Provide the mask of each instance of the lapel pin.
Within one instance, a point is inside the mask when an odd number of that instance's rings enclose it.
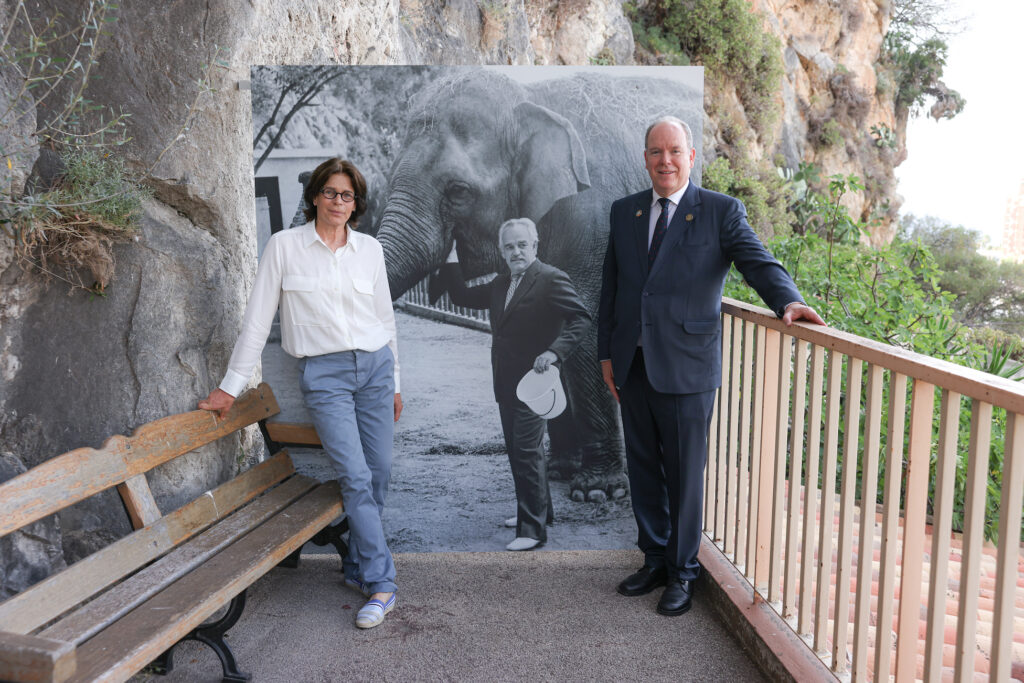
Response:
[[[685,217],[686,221],[692,221],[694,217],[693,214],[687,214]]]
[[[636,214],[636,217],[641,217],[643,213],[642,208],[641,210],[637,210]]]

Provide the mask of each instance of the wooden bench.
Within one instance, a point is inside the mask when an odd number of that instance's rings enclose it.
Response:
[[[129,437],[111,436],[100,449],[82,448],[62,454],[0,485],[0,537],[116,485],[135,531],[0,604],[0,681],[123,681],[156,660],[156,670],[170,670],[174,645],[185,638],[197,639],[213,647],[223,664],[224,680],[249,680],[237,667],[222,635],[241,616],[246,588],[289,556],[295,561],[304,543],[325,532],[343,510],[337,482],[322,483],[296,473],[285,450],[172,512],[162,515],[148,486],[145,472],[280,411],[269,385],[263,384],[239,397],[229,415],[219,420],[212,412],[196,411],[167,417],[142,426]],[[337,527],[333,538],[319,538],[344,550]],[[215,621],[204,623],[226,606],[228,611]]]

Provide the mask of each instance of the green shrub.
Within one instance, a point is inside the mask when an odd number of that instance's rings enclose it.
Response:
[[[749,222],[763,240],[777,234],[785,234],[789,232],[790,215],[787,208],[791,196],[784,179],[780,178],[774,167],[766,162],[756,164],[744,156],[736,166],[726,157],[720,157],[705,166],[702,172],[702,187],[731,195],[741,200],[746,207]]]
[[[713,79],[727,80],[735,84],[748,118],[761,136],[767,134],[780,113],[776,98],[783,73],[781,45],[778,39],[764,30],[760,16],[753,12],[747,0],[655,0],[639,11],[632,4],[628,9],[634,22],[634,33],[640,42],[652,45],[652,34],[656,35],[662,49],[656,51],[670,54],[680,52],[688,56],[691,62],[705,66]]]
[[[62,155],[63,173],[53,188],[24,198],[6,218],[9,230],[15,238],[16,252],[23,263],[33,266],[46,276],[55,277],[74,286],[102,293],[112,278],[114,269],[113,244],[130,240],[136,232],[142,213],[142,202],[150,193],[127,168],[121,158],[108,152],[87,148],[71,148]]]

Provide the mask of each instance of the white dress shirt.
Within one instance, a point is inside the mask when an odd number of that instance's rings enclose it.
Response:
[[[659,203],[660,197],[656,191],[651,194],[653,194],[652,207],[650,212],[649,221],[648,246],[649,248],[652,241],[656,225],[662,209]],[[689,181],[682,188],[667,197],[669,201],[666,207],[668,223],[670,223],[681,198],[688,188]]]
[[[220,388],[235,397],[244,389],[261,354],[279,304],[283,350],[296,358],[354,350],[376,351],[388,344],[395,358],[394,372],[395,392],[400,392],[396,326],[382,248],[376,238],[348,229],[347,244],[333,251],[322,241],[311,222],[303,226],[278,232],[271,237],[260,260],[251,296],[246,309],[241,330]]]

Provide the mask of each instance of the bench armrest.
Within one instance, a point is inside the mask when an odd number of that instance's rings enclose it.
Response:
[[[75,644],[36,636],[0,631],[0,680],[21,683],[49,682],[58,683],[65,681],[75,674],[76,667]]]

